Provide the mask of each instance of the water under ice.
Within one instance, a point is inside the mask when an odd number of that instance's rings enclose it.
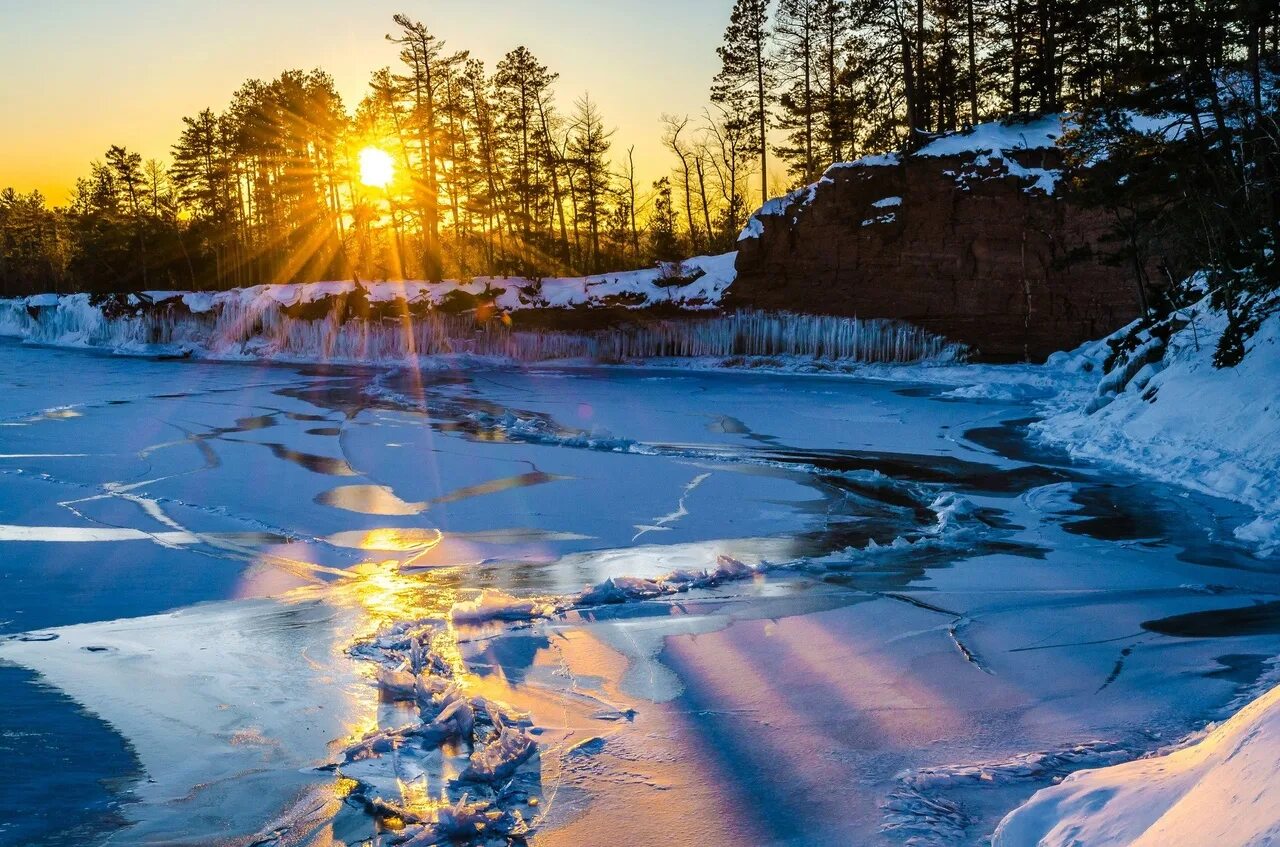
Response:
[[[1036,392],[965,392],[907,381],[939,371],[886,370],[884,381],[659,370],[543,369],[411,370],[141,360],[0,342],[0,750],[18,766],[0,798],[0,845],[162,844],[226,839],[265,845],[362,845],[374,843],[695,844],[979,844],[1008,810],[1065,773],[1160,747],[1220,713],[1266,673],[1280,646],[1280,627],[1242,620],[1239,609],[1273,603],[1277,561],[1235,544],[1232,529],[1253,517],[1239,506],[1068,461],[1023,439]]]

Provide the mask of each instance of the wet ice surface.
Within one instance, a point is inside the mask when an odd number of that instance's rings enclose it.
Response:
[[[838,379],[634,370],[411,372],[157,362],[0,344],[0,742],[18,789],[0,794],[0,844],[365,844],[380,830],[427,843],[449,833],[543,844],[978,844],[1007,810],[1062,773],[1150,750],[1215,717],[1268,671],[1280,647],[1274,560],[1260,560],[1226,542],[1246,516],[1228,504],[1068,462],[1021,440],[1029,405],[958,400],[926,387]]]

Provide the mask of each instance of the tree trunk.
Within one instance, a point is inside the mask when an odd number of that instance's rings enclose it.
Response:
[[[974,6],[975,0],[966,0],[967,26],[967,47],[970,119],[971,125],[977,125],[979,118],[976,53],[976,40]]]

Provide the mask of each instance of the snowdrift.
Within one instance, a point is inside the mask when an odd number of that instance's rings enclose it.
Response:
[[[1280,690],[1277,686],[1195,743],[1170,753],[1097,770],[1076,772],[1058,785],[1042,790],[1004,819],[993,837],[993,847],[1100,847],[1104,845],[1135,847],[1260,847],[1280,842]]]

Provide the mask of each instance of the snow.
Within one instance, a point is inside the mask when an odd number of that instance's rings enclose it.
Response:
[[[1161,755],[1100,769],[1073,773],[1058,785],[1042,790],[1003,820],[993,837],[993,847],[1102,847],[1108,845],[1135,847],[1264,847],[1280,840],[1280,687],[1275,687],[1193,744]]]
[[[1053,195],[1062,174],[1061,169],[1024,166],[1012,154],[1019,151],[1051,149],[1055,146],[1064,129],[1066,119],[1055,114],[1026,124],[991,123],[977,125],[971,131],[944,135],[913,154],[925,158],[951,156],[971,157],[972,161],[960,171],[949,172],[964,191],[972,181],[1012,176],[1030,184],[1023,189]],[[983,172],[994,168],[998,173],[993,177]]]
[[[1280,382],[1280,315],[1267,319],[1249,343],[1249,353],[1236,368],[1214,368],[1212,357],[1226,320],[1202,304],[1189,312],[1190,323],[1172,336],[1164,353],[1158,340],[1148,339],[1123,363],[1095,382],[1093,390],[1070,392],[1052,404],[1057,408],[1033,429],[1047,441],[1066,447],[1074,456],[1118,464],[1147,475],[1246,504],[1258,512],[1257,519],[1235,531],[1237,539],[1257,546],[1264,553],[1280,547],[1280,404],[1272,390]],[[1110,348],[1097,341],[1071,353],[1057,355],[1047,367],[1079,373],[1086,365],[1097,372]]]
[[[1014,150],[1027,150],[1053,148],[1063,133],[1063,122],[1061,116],[1051,115],[1030,122],[1020,123],[991,122],[977,125],[970,130],[943,135],[914,153],[918,157],[930,157],[953,156]]]
[[[891,152],[882,154],[871,154],[852,161],[834,163],[828,168],[826,174],[828,175],[835,171],[867,167],[893,167],[901,164],[901,156],[897,153]]]
[[[901,205],[902,201],[902,197],[898,196],[890,196],[872,203],[872,207],[881,208],[895,207]]]
[[[692,310],[715,309],[736,277],[736,252],[713,256],[699,256],[668,266],[582,277],[550,277],[537,280],[520,277],[476,277],[466,281],[450,280],[435,283],[418,280],[392,281],[333,281],[261,285],[218,292],[144,291],[132,302],[162,303],[179,298],[192,314],[202,314],[229,307],[248,312],[261,312],[272,307],[291,307],[349,294],[361,287],[370,303],[404,302],[413,306],[439,306],[454,292],[493,298],[499,308],[510,312],[531,309],[594,307],[620,304],[629,309],[641,309],[659,305],[673,305]],[[0,301],[14,310],[27,307],[78,309],[91,322],[93,309],[86,294],[65,295],[43,294],[16,300]],[[0,334],[15,334],[13,315],[0,317]],[[664,271],[687,280],[679,285],[664,285]],[[615,304],[617,298],[629,298]]]
[[[764,233],[764,223],[762,219],[766,217],[783,217],[794,207],[797,211],[791,222],[796,222],[800,213],[814,202],[821,187],[835,182],[826,174],[818,181],[794,190],[785,195],[767,200],[752,216],[738,238],[738,242],[761,237]]]
[[[764,227],[763,223],[760,219],[761,213],[759,211],[751,217],[737,239],[739,242],[751,239],[758,239],[764,235]]]

